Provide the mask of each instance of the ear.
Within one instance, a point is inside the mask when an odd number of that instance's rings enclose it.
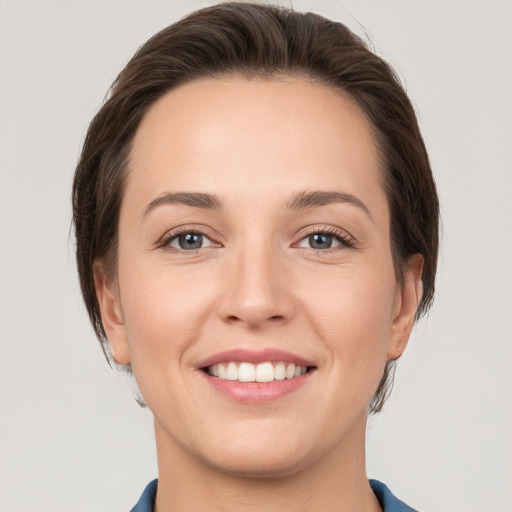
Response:
[[[103,266],[99,263],[95,263],[94,268],[94,277],[96,294],[100,310],[102,323],[115,361],[120,364],[130,364],[130,355],[126,337],[126,333],[120,301],[118,288],[107,275]]]
[[[406,263],[403,285],[397,287],[393,312],[390,341],[387,354],[388,360],[394,360],[400,358],[406,347],[414,324],[416,312],[423,293],[422,270],[423,272],[423,258],[419,253],[410,257]]]

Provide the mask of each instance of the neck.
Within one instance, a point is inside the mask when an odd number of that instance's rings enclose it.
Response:
[[[254,477],[224,472],[182,449],[155,420],[155,431],[159,471],[159,481],[156,501],[155,512],[184,512],[200,510],[231,512],[242,510],[264,512],[280,510],[292,510],[302,512],[338,512],[355,510],[367,512],[380,512],[381,508],[369,485],[365,468],[365,417],[354,430],[326,456],[309,464],[304,464],[300,470],[273,477]]]

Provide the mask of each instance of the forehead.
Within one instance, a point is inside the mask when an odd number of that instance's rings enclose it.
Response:
[[[135,137],[130,160],[127,192],[146,196],[147,201],[165,191],[196,191],[255,196],[259,192],[267,198],[278,188],[288,191],[312,189],[335,190],[342,186],[346,193],[360,192],[371,184],[381,190],[379,163],[371,126],[363,113],[351,98],[327,86],[293,78],[254,79],[232,76],[189,83],[172,90],[156,102],[145,115]]]

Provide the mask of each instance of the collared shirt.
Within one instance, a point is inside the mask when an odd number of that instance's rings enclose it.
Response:
[[[394,496],[386,485],[376,480],[370,480],[369,483],[379,502],[383,511],[384,512],[417,512]],[[154,507],[158,480],[156,479],[148,484],[135,507],[130,512],[154,512]]]

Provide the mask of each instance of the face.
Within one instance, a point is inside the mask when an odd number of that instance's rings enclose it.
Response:
[[[119,363],[130,363],[142,394],[154,415],[158,443],[212,468],[239,474],[288,474],[355,446],[363,450],[366,408],[381,379],[386,360],[399,358],[406,345],[419,296],[420,264],[408,266],[404,287],[400,285],[394,273],[389,234],[389,212],[371,127],[358,107],[348,98],[327,87],[290,78],[263,80],[232,77],[194,82],[169,92],[150,109],[136,134],[120,216],[118,274],[115,287],[96,268],[96,284],[104,325],[115,357]]]

